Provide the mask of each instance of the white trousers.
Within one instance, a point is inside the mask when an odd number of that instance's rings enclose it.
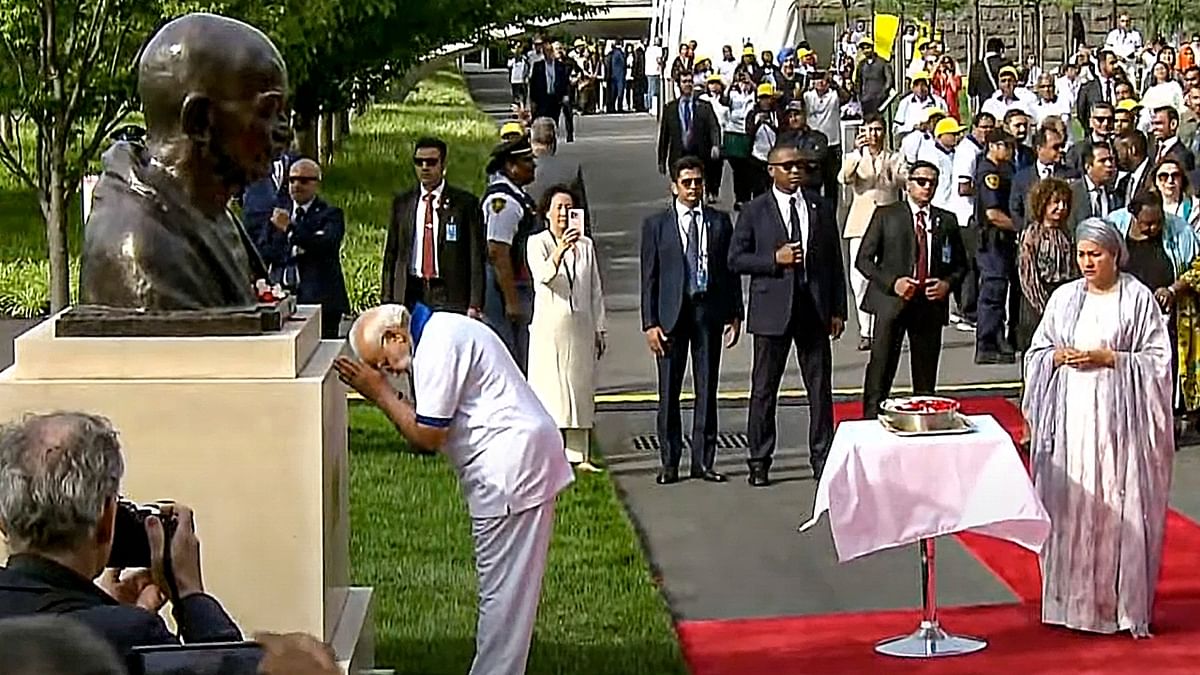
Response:
[[[568,462],[574,464],[591,461],[590,448],[590,439],[591,429],[569,428],[563,430],[565,450]]]
[[[858,271],[854,263],[862,241],[862,236],[849,239],[849,277],[854,299],[854,307],[857,314],[860,338],[869,339],[873,338],[874,315],[860,309],[870,281]]]
[[[472,526],[479,591],[476,648],[470,675],[524,675],[534,627],[554,521],[555,501],[551,499],[543,504],[515,514],[492,518],[472,518]]]

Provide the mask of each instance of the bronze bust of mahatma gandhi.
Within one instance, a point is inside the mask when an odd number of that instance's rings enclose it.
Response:
[[[104,171],[95,190],[93,207],[85,228],[81,267],[81,300],[83,304],[154,312],[165,311],[252,308],[256,306],[255,280],[266,276],[259,254],[227,204],[245,185],[270,175],[271,164],[286,137],[287,70],[277,49],[262,32],[244,23],[212,14],[188,14],[165,25],[149,40],[139,61],[138,84],[147,130],[145,145],[117,142],[104,154]]]

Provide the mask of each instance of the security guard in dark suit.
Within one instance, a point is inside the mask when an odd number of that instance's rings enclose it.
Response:
[[[1016,143],[1015,137],[1002,129],[994,129],[986,137],[987,151],[977,164],[975,182],[978,192],[976,204],[976,222],[980,223],[980,243],[977,261],[980,272],[977,328],[976,333],[976,363],[983,364],[1015,363],[1015,334],[1021,296],[1016,261],[1016,232],[1009,208],[1014,171],[1013,159]]]

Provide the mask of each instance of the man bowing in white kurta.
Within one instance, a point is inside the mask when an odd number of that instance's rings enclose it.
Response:
[[[459,314],[435,312],[418,303],[411,314],[401,305],[383,305],[362,313],[352,326],[348,340],[361,362],[340,356],[334,365],[341,379],[379,407],[408,441],[426,449],[441,449],[455,467],[471,518],[478,582],[479,600],[475,656],[470,675],[519,675],[525,671],[552,531],[556,495],[574,480],[558,428],[527,383],[501,340],[487,325]],[[392,387],[383,373],[396,374],[412,371],[415,405]]]

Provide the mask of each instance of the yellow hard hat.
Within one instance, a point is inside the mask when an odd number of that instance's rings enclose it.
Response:
[[[915,84],[916,82],[921,81],[929,82],[931,79],[930,73],[926,71],[918,71],[911,77],[911,82]]]
[[[946,117],[947,115],[946,111],[936,107],[930,107],[925,110],[926,118],[927,121],[935,118],[936,117]]]
[[[719,82],[723,83],[722,77],[719,73],[713,72],[708,75],[705,81],[710,83],[714,82]]]
[[[500,138],[511,134],[524,135],[525,130],[522,124],[516,121],[508,121],[501,125],[499,132]]]
[[[1139,101],[1131,99],[1123,99],[1115,106],[1115,110],[1127,112],[1135,112],[1143,107]]]
[[[757,86],[757,97],[770,96],[774,96],[776,92],[774,86],[770,83],[764,83]]]
[[[965,129],[957,120],[951,117],[946,117],[937,123],[934,130],[934,136],[940,136],[944,134],[955,134],[963,132]]]
[[[998,74],[998,77],[1002,77],[1007,74],[1019,79],[1019,72],[1015,67],[1011,66],[1006,66],[1001,68]]]
[[[757,54],[752,46],[748,46],[743,49],[742,55],[745,56],[747,55],[754,56]]]

